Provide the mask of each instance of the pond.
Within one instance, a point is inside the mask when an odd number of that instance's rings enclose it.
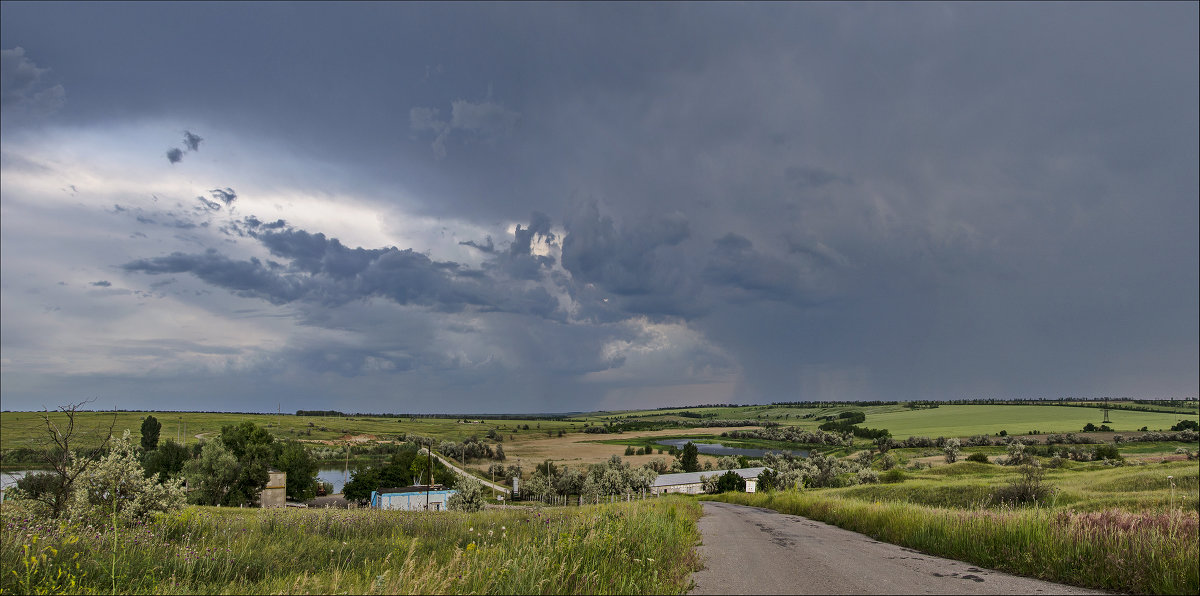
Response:
[[[334,488],[333,493],[336,494],[341,493],[345,484],[350,480],[352,470],[343,466],[339,466],[335,468],[319,468],[317,476],[320,481],[332,483]]]
[[[689,442],[693,442],[696,446],[699,453],[711,455],[724,456],[731,455],[735,456],[760,457],[767,453],[786,454],[802,457],[808,457],[809,451],[805,450],[767,449],[729,447],[719,443],[701,443],[688,439],[670,439],[657,441],[660,445],[671,446],[681,449]]]
[[[6,470],[0,473],[0,491],[16,485],[17,481],[29,474],[41,471],[42,470]]]

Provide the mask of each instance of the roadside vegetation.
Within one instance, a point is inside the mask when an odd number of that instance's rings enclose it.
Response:
[[[287,593],[437,594],[442,593],[533,594],[683,593],[690,587],[689,575],[699,567],[696,555],[698,504],[683,497],[571,508],[542,508],[436,513],[365,510],[262,510],[192,506],[170,515],[158,514],[137,522],[91,525],[63,523],[32,515],[11,503],[3,504],[0,560],[6,572],[0,583],[2,593],[128,593],[132,594]]]
[[[753,494],[729,492],[704,498],[762,507],[812,518],[932,554],[1045,580],[1130,593],[1196,593],[1200,586],[1200,552],[1197,545],[1200,474],[1193,459],[1136,465],[1113,459],[1084,462],[1065,460],[1052,463],[1017,449],[988,463],[970,460],[935,467],[909,466],[894,453],[856,457],[859,466],[874,465],[882,482],[861,482],[849,469],[822,476],[802,475],[796,483],[759,483],[768,490]]]

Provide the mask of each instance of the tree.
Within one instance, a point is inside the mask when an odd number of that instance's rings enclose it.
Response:
[[[156,450],[158,446],[161,428],[161,425],[153,415],[148,415],[143,421],[141,427],[141,446],[143,450],[147,452]]]
[[[746,486],[746,481],[736,472],[730,470],[719,476],[717,480],[717,491],[722,493],[727,492],[745,492]]]
[[[961,450],[961,442],[956,438],[950,438],[945,442],[944,451],[945,459],[946,463],[955,463]]]
[[[183,470],[190,491],[188,498],[193,502],[205,505],[221,505],[237,480],[239,472],[237,459],[219,437],[204,443],[199,458],[188,461]]]
[[[780,488],[779,483],[780,481],[779,474],[771,468],[764,468],[757,477],[757,486],[764,491],[772,491]]]
[[[699,471],[700,467],[698,456],[698,448],[690,441],[684,445],[680,459],[680,463],[685,472],[694,472]]]
[[[155,478],[147,477],[140,462],[129,431],[127,429],[120,440],[115,441],[112,449],[101,459],[77,477],[70,507],[71,517],[78,520],[115,515],[128,520],[140,518],[152,512],[165,512],[181,508],[185,502],[185,495],[181,483],[177,480],[161,483]]]
[[[157,476],[160,482],[180,475],[184,466],[191,456],[191,451],[186,447],[168,438],[158,448],[143,455],[143,464],[147,477]]]
[[[309,500],[316,496],[317,484],[318,463],[304,447],[300,442],[293,440],[289,440],[280,447],[279,454],[276,459],[276,468],[286,473],[286,496],[294,500],[301,501]]]
[[[46,410],[41,416],[47,437],[41,441],[40,454],[48,475],[54,480],[44,479],[40,481],[44,492],[30,497],[44,504],[49,508],[51,517],[58,517],[65,512],[72,495],[76,479],[104,456],[116,421],[115,413],[106,429],[99,425],[91,435],[103,437],[96,446],[86,449],[77,448],[78,443],[88,441],[77,426],[77,412],[87,401],[58,407],[59,412],[65,416],[65,421]]]
[[[273,436],[265,429],[248,420],[238,425],[231,425],[222,427],[220,439],[237,460],[236,470],[238,475],[224,497],[223,504],[231,506],[250,505],[256,503],[259,495],[269,479],[269,471],[276,459],[276,447]]]
[[[452,510],[458,510],[472,512],[482,510],[484,503],[484,497],[482,484],[473,478],[462,478],[457,485],[457,492],[448,499],[447,507]]]

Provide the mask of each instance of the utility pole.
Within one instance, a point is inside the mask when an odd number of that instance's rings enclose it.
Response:
[[[434,473],[433,475],[432,452],[432,439],[427,449],[429,468],[429,482],[427,486],[425,510],[428,511],[430,503],[430,493],[432,486]]]

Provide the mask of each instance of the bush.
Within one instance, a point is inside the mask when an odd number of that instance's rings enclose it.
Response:
[[[903,470],[897,467],[892,467],[892,468],[879,475],[878,480],[883,483],[897,483],[905,481],[906,475]]]
[[[182,484],[178,479],[159,483],[156,476],[147,478],[127,429],[122,438],[114,443],[113,450],[76,478],[70,509],[71,517],[79,520],[116,515],[128,520],[140,518],[154,512],[166,512],[182,508],[186,501]]]
[[[1115,444],[1098,445],[1094,450],[1092,459],[1098,461],[1103,460],[1124,461],[1123,455],[1121,456],[1118,449]]]
[[[966,460],[972,462],[982,463],[986,464],[990,463],[988,456],[982,452],[973,452],[967,456]]]
[[[952,438],[947,440],[943,449],[944,451],[944,457],[947,464],[955,463],[960,452],[961,448],[961,442],[956,438]]]
[[[469,512],[480,511],[483,507],[485,499],[482,484],[473,478],[467,477],[461,477],[456,484],[456,488],[457,492],[451,496],[447,502],[448,509]]]
[[[1007,486],[997,489],[993,493],[993,497],[997,502],[1007,504],[1020,504],[1040,502],[1044,502],[1053,495],[1055,488],[1043,483],[1045,472],[1036,460],[1032,460],[1022,465],[1020,478]]]

